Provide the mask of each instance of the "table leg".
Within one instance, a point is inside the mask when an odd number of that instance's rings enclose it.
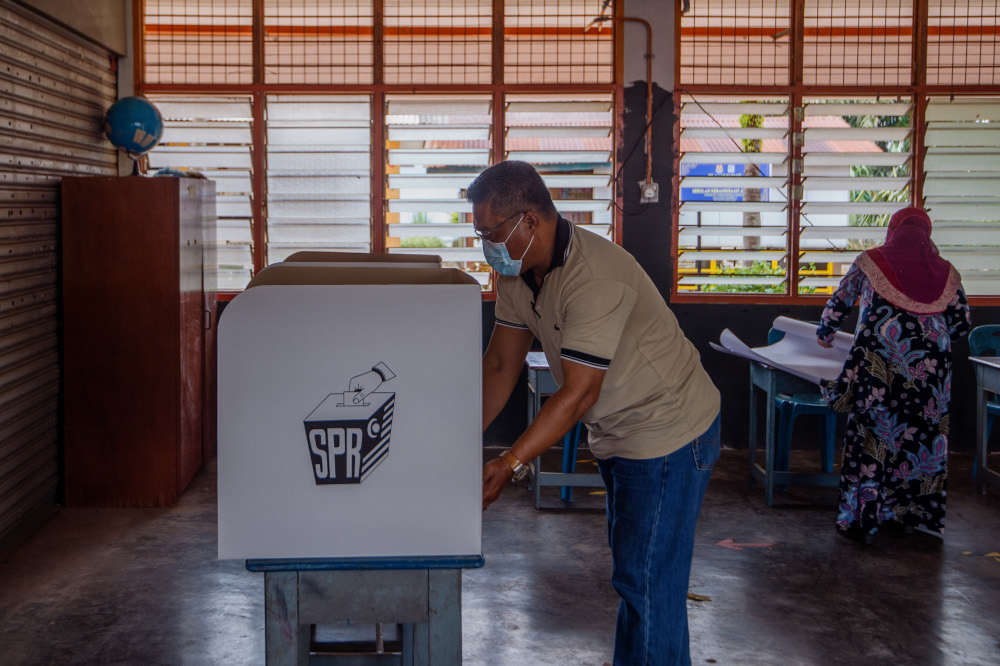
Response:
[[[752,471],[755,464],[755,460],[757,444],[757,388],[754,381],[753,374],[753,368],[751,368],[750,394],[749,405],[749,455],[751,472],[750,477],[750,487],[752,488],[754,484],[754,476]]]
[[[773,502],[774,478],[774,465],[776,433],[776,427],[774,415],[773,400],[776,391],[774,371],[768,373],[767,383],[765,395],[765,408],[766,412],[765,419],[766,426],[765,431],[765,497],[767,506],[772,506]]]
[[[299,624],[298,595],[298,573],[293,572],[265,572],[265,640],[266,662],[268,666],[307,666],[309,661],[310,641],[310,626]]]
[[[537,372],[529,369],[528,374],[528,390],[530,394],[528,404],[527,423],[529,426],[540,409],[541,401],[541,394],[539,388],[539,381]],[[522,461],[529,467],[528,480],[528,487],[529,491],[534,491],[536,508],[539,508],[540,496],[540,492],[538,488],[538,477],[540,473],[540,460],[536,458],[534,461]]]
[[[539,509],[541,500],[541,486],[540,482],[541,468],[541,455],[530,461],[524,461],[524,463],[529,465],[529,490],[533,490],[534,496],[535,509]],[[529,372],[531,379],[529,382],[529,390],[531,394],[529,405],[528,424],[529,426],[537,414],[540,410],[541,404],[541,393],[539,386],[537,374],[533,372]]]
[[[442,569],[428,571],[428,600],[429,604],[428,637],[428,665],[447,664],[460,664],[462,660],[461,621],[461,570]]]
[[[985,495],[987,491],[987,473],[986,468],[988,448],[986,423],[987,419],[987,402],[988,394],[983,388],[983,369],[976,363],[975,368],[977,380],[976,421],[976,464],[975,485],[979,493]]]

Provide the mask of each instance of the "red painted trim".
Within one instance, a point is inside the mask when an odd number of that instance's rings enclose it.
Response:
[[[803,132],[801,120],[797,120],[794,111],[790,116],[790,128],[793,135],[789,137],[791,158],[787,164],[790,187],[788,195],[788,218],[790,233],[787,234],[786,277],[786,288],[792,296],[798,296],[799,272],[799,262],[800,236],[803,228],[801,211],[802,203],[800,199],[792,197],[791,187],[801,186],[803,181],[802,174],[793,173],[792,166],[795,160],[804,160],[802,145],[796,146],[791,139],[795,134]],[[798,94],[793,94],[790,101],[792,110],[802,105],[802,96]]]
[[[707,26],[681,27],[680,34],[682,40],[697,38],[723,38],[732,40],[751,38],[771,38],[783,28],[777,23],[773,26],[754,27],[740,26]],[[864,26],[850,27],[828,26],[804,26],[804,37],[825,37],[840,38],[856,36],[861,37],[897,37],[901,40],[912,35],[912,26],[890,26],[878,27]],[[928,26],[928,35],[936,37],[945,36],[966,37],[975,35],[995,37],[1000,34],[1000,26],[983,24],[975,25],[970,24],[961,26]]]
[[[264,220],[266,219],[265,203],[266,197],[266,183],[265,174],[266,168],[264,147],[266,142],[264,118],[265,114],[264,103],[265,95],[261,92],[254,92],[252,100],[252,184],[252,257],[255,274],[266,266],[266,237]]]
[[[616,128],[614,145],[613,168],[613,174],[622,173],[623,165],[622,160],[624,156],[624,123],[620,121],[624,112],[624,90],[620,86],[616,91],[614,97],[614,116],[616,120]],[[623,244],[624,194],[623,180],[619,177],[615,179],[613,196],[614,208],[612,220],[612,240],[619,245]]]
[[[801,295],[797,296],[777,295],[753,293],[749,294],[689,294],[681,292],[674,294],[671,298],[671,302],[675,303],[698,304],[729,304],[750,305],[754,304],[767,305],[793,305],[822,306],[829,299],[829,295]],[[971,307],[993,307],[1000,306],[1000,297],[983,297],[969,296],[968,301]]]
[[[623,85],[616,85],[613,97],[615,136],[613,154],[613,174],[622,174],[625,145],[625,132],[623,119],[625,110],[624,89]],[[612,220],[612,241],[619,245],[623,245],[624,203],[624,183],[619,176],[614,182],[615,187],[612,193],[614,205]],[[621,20],[611,21],[611,28],[614,32],[614,82],[621,83],[624,79],[624,29]],[[616,19],[621,19],[624,15],[624,3],[619,2],[613,5],[612,10]],[[651,95],[650,89],[647,94]]]
[[[388,93],[491,93],[498,89],[508,93],[542,93],[553,92],[563,94],[603,92],[614,92],[619,86],[615,84],[567,84],[533,85],[453,84],[402,85],[394,84],[379,85],[374,84],[226,84],[141,84],[142,93],[177,94],[198,93],[235,94],[246,94],[259,91],[271,94],[306,93],[314,94],[333,93],[370,93],[374,91]]]
[[[386,239],[388,235],[388,226],[386,220],[387,205],[386,200],[386,194],[388,185],[386,163],[387,158],[385,124],[385,111],[386,107],[385,94],[377,93],[371,97],[372,111],[372,127],[370,160],[371,164],[372,182],[371,195],[372,199],[371,252],[376,253],[382,253],[386,251]]]
[[[673,94],[674,120],[672,146],[673,168],[671,214],[672,223],[671,236],[671,250],[670,254],[672,275],[671,292],[671,301],[677,294],[678,276],[679,242],[680,179],[680,108],[680,95]]]
[[[926,116],[927,95],[916,95],[913,100],[914,108],[911,118],[911,124],[914,132],[911,139],[912,157],[910,193],[910,201],[912,205],[924,207],[923,186],[924,168],[926,153],[925,139],[926,129],[925,115]]]
[[[132,35],[134,60],[132,75],[133,90],[139,91],[143,74],[145,71],[145,29],[143,18],[145,15],[145,0],[132,0]]]
[[[671,298],[672,303],[691,303],[738,304],[745,305],[750,304],[773,305],[823,305],[829,299],[829,295],[804,295],[792,296],[784,294],[738,293],[728,294],[716,293],[710,294],[677,292]]]
[[[846,95],[851,96],[880,95],[884,97],[900,95],[911,95],[921,93],[931,95],[972,94],[994,95],[1000,93],[1000,83],[979,85],[961,85],[889,86],[885,85],[849,86],[810,85],[796,86],[787,85],[773,86],[719,85],[684,84],[676,87],[675,92],[680,94],[729,96],[736,95],[757,95],[767,97],[786,96],[799,91],[805,96],[816,95]]]
[[[265,24],[262,31],[269,37],[323,37],[336,38],[371,39],[374,32],[373,26],[329,25],[271,25]],[[253,25],[215,24],[146,24],[146,34],[153,36],[207,36],[252,38]],[[475,37],[483,42],[491,38],[492,27],[408,26],[385,26],[383,30],[384,35],[391,38],[424,37]],[[585,31],[576,27],[526,27],[505,28],[506,36],[546,38],[561,37],[577,40],[608,41],[608,37],[599,30]]]

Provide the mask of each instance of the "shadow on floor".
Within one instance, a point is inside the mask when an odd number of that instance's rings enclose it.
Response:
[[[713,475],[698,526],[690,591],[710,601],[688,601],[693,664],[928,664],[996,665],[1000,654],[1000,488],[986,498],[972,493],[970,456],[951,455],[947,531],[944,541],[925,534],[884,537],[868,548],[834,534],[835,489],[793,487],[776,495],[775,507],[764,506],[762,489],[747,486],[747,451],[725,451]],[[13,664],[263,664],[263,575],[246,572],[242,562],[216,560],[215,470],[211,465],[198,476],[177,507],[169,509],[62,509],[0,566],[0,663]],[[612,586],[602,497],[578,488],[571,510],[536,510],[525,482],[513,485],[484,515],[483,542],[486,567],[466,572],[463,579],[463,663],[485,665],[602,664],[610,659],[617,599]],[[546,489],[546,505],[559,506],[558,489]],[[812,455],[796,451],[792,464],[810,464]]]

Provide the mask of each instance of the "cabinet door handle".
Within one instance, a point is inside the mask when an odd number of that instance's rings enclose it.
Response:
[[[204,330],[210,330],[212,326],[212,322],[211,311],[206,308],[203,312],[203,326]]]

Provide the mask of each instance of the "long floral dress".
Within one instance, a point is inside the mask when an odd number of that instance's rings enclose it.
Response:
[[[837,525],[840,530],[874,534],[881,524],[891,520],[905,526],[940,532],[944,529],[951,380],[951,341],[968,333],[971,327],[969,307],[961,287],[943,313],[926,315],[912,314],[888,302],[874,290],[867,276],[854,264],[825,308],[816,336],[829,342],[859,298],[861,311],[852,349],[839,378],[822,387],[829,405],[836,411],[849,412],[840,482],[840,495]]]

